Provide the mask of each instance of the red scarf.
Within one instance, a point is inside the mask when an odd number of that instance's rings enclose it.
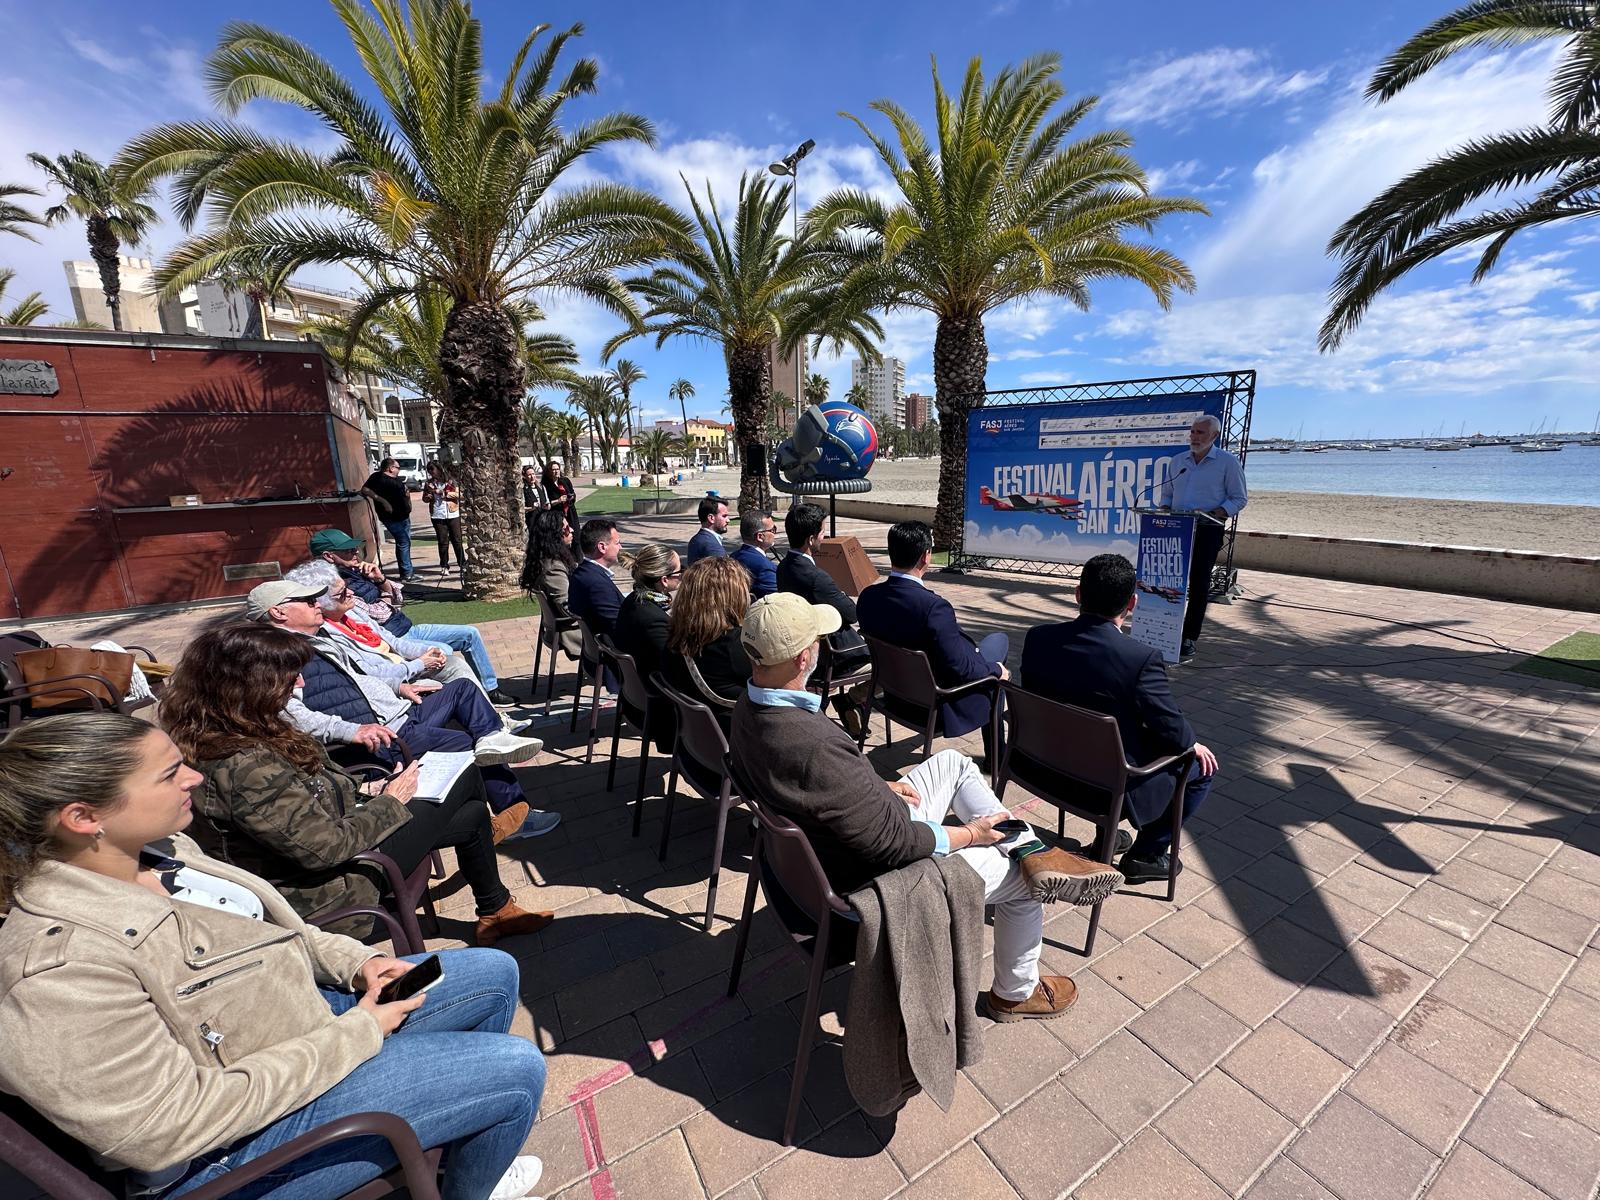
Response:
[[[363,645],[373,649],[380,649],[384,645],[381,636],[371,627],[355,620],[348,613],[342,621],[329,621],[329,623]]]

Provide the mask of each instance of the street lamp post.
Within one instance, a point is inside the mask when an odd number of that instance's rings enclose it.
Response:
[[[794,182],[790,197],[794,243],[798,244],[799,191],[798,178],[799,163],[816,147],[813,139],[807,139],[781,160],[769,164],[768,170],[773,175],[792,178]],[[800,397],[803,393],[803,369],[797,365],[794,396],[795,411],[798,418]],[[796,364],[804,363],[802,352],[795,357]]]

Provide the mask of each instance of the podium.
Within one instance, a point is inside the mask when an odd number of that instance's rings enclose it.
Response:
[[[1140,520],[1136,577],[1138,603],[1133,614],[1131,636],[1160,652],[1167,663],[1180,661],[1183,627],[1188,605],[1196,526],[1202,523],[1219,527],[1225,523],[1207,513],[1157,508],[1137,508]]]
[[[851,598],[858,597],[862,589],[878,579],[878,573],[858,539],[853,536],[820,538],[815,555],[816,564]]]

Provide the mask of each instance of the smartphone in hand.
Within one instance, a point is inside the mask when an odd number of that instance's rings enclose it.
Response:
[[[993,826],[994,830],[1007,837],[1029,832],[1031,827],[1026,820],[1012,818],[997,823]]]
[[[429,989],[443,978],[443,969],[438,955],[434,953],[403,975],[389,982],[379,991],[378,1003],[392,1003],[404,1000]]]

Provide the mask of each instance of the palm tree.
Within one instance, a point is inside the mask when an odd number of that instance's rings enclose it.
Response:
[[[623,432],[624,411],[622,398],[617,394],[615,382],[610,374],[592,374],[580,377],[568,386],[570,401],[587,417],[593,445],[601,458],[601,469],[611,473],[618,470],[617,454],[620,437]]]
[[[793,398],[782,390],[774,389],[771,395],[772,418],[771,423],[778,436],[778,440],[782,440],[792,428],[793,424],[788,418],[788,413],[794,404]]]
[[[11,198],[22,196],[36,197],[41,195],[36,189],[16,184],[0,184],[0,234],[7,233],[15,234],[31,241],[37,240],[25,226],[45,224],[44,219],[16,202]]]
[[[647,378],[644,371],[633,361],[621,358],[611,370],[610,374],[623,403],[625,413],[627,429],[631,447],[635,434],[632,417],[631,396],[631,387]]]
[[[305,44],[249,21],[228,23],[206,68],[213,96],[230,115],[257,98],[289,103],[315,116],[335,140],[326,151],[272,138],[233,120],[164,125],[134,139],[118,163],[131,180],[173,176],[176,205],[187,229],[206,216],[211,227],[183,242],[157,270],[157,282],[168,294],[235,263],[268,278],[308,264],[338,262],[391,282],[371,290],[350,321],[357,331],[390,300],[416,290],[438,291],[449,303],[437,356],[446,385],[441,433],[463,444],[462,490],[468,598],[497,599],[515,595],[523,532],[515,453],[518,413],[528,384],[514,304],[561,293],[587,297],[634,325],[640,314],[615,273],[655,259],[668,239],[684,237],[687,223],[670,206],[637,188],[602,182],[569,187],[562,177],[589,152],[614,142],[655,142],[652,125],[637,115],[609,114],[567,129],[561,123],[567,103],[596,91],[597,63],[583,58],[556,72],[562,51],[581,25],[542,41],[546,25],[532,30],[488,89],[482,59],[482,28],[465,0],[338,0],[335,7],[365,74],[352,82]]]
[[[686,379],[680,377],[668,388],[668,397],[679,402],[682,421],[682,436],[690,445],[692,451],[692,440],[689,435],[686,407],[686,399],[695,397],[695,389],[692,383]]]
[[[131,182],[79,150],[51,159],[45,155],[31,152],[27,158],[64,192],[62,202],[45,210],[44,223],[50,226],[75,215],[85,220],[90,254],[98,269],[114,330],[121,330],[120,272],[119,255],[122,244],[137,245],[160,217],[147,200],[153,194],[148,184]]]
[[[665,470],[667,457],[676,450],[677,439],[665,430],[653,429],[638,434],[633,447],[641,470],[656,473]]]
[[[844,398],[848,403],[865,410],[870,398],[870,392],[864,384],[855,383],[847,391]]]
[[[555,419],[560,415],[553,408],[540,402],[536,396],[530,396],[524,400],[520,410],[519,427],[520,438],[543,460],[547,461],[552,457],[551,448]]]
[[[805,399],[808,406],[819,405],[826,401],[830,387],[830,382],[826,376],[820,373],[812,372],[807,375],[804,386]]]
[[[1383,103],[1452,55],[1474,47],[1515,45],[1548,38],[1564,38],[1567,44],[1548,85],[1549,117],[1546,125],[1474,139],[1412,172],[1346,221],[1329,242],[1328,253],[1343,257],[1318,340],[1323,351],[1333,350],[1358,325],[1373,300],[1388,286],[1419,265],[1461,247],[1487,239],[1472,276],[1474,285],[1486,277],[1515,233],[1547,223],[1600,214],[1600,6],[1588,0],[1474,0],[1421,30],[1380,65],[1367,86],[1366,95]],[[1534,196],[1484,211],[1480,203],[1487,197],[1526,187],[1543,180]]]
[[[556,412],[550,421],[550,434],[559,449],[569,471],[577,471],[581,469],[579,444],[583,436],[584,428],[582,421],[574,414]]]
[[[1165,309],[1175,289],[1193,290],[1193,274],[1178,257],[1150,243],[1126,240],[1131,232],[1149,233],[1163,215],[1206,212],[1196,199],[1151,196],[1144,170],[1127,152],[1132,136],[1112,129],[1065,141],[1098,101],[1086,96],[1047,116],[1066,93],[1058,79],[1059,55],[1042,54],[1005,68],[986,87],[980,59],[970,60],[959,96],[947,95],[933,67],[936,146],[902,107],[884,99],[871,105],[891,123],[898,148],[851,116],[878,152],[901,193],[893,206],[859,189],[838,189],[807,215],[822,228],[855,231],[842,256],[846,290],[866,289],[888,308],[922,308],[938,318],[932,358],[943,439],[935,535],[938,544],[951,547],[960,534],[964,487],[966,414],[984,400],[987,356],[984,314],[1014,301],[1056,295],[1088,310],[1091,282],[1122,277],[1143,283]]]
[[[48,313],[48,306],[38,291],[24,297],[13,307],[8,310],[0,306],[0,326],[29,326],[35,324]],[[0,305],[3,305],[5,294],[15,276],[14,270],[0,268]]]
[[[693,237],[680,238],[669,247],[666,264],[628,283],[649,305],[647,332],[655,333],[657,348],[672,337],[688,336],[720,345],[727,367],[736,441],[743,443],[761,441],[767,425],[772,391],[768,352],[775,347],[787,357],[809,336],[871,356],[882,329],[869,312],[868,297],[846,293],[822,267],[842,255],[843,245],[803,227],[797,242],[782,232],[791,185],[771,186],[765,177],[742,175],[731,230],[720,215],[709,182],[704,205],[685,181],[696,229]],[[742,460],[739,508],[770,507],[768,481],[747,455]],[[640,331],[628,330],[611,340],[606,354]]]

